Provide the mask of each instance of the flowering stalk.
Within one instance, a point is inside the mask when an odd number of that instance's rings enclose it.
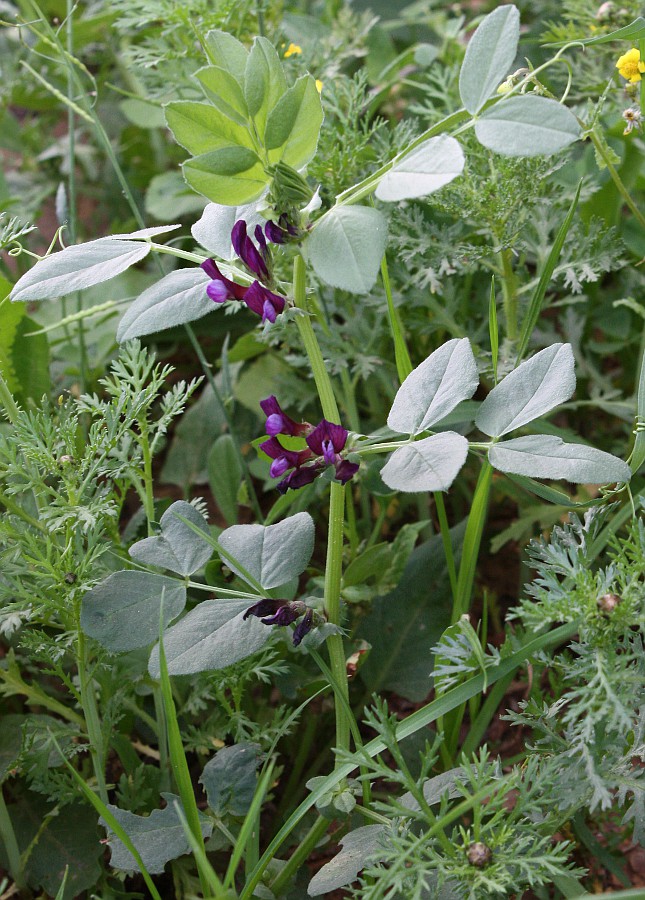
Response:
[[[343,484],[332,482],[330,489],[330,504],[324,590],[324,603],[328,621],[335,625],[340,625],[340,590],[341,586],[345,488]],[[309,315],[302,315],[296,319],[305,350],[307,354],[325,418],[332,423],[340,423],[339,411],[333,389]],[[347,702],[349,695],[342,636],[338,634],[332,634],[326,640],[335,690],[340,690]],[[339,697],[335,703],[336,725],[336,747],[342,750],[349,750],[350,725],[344,702]],[[293,294],[294,303],[298,308],[306,310],[306,272],[303,258],[298,254],[294,261]]]

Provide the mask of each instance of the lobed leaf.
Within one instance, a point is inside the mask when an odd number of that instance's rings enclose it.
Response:
[[[520,33],[520,18],[518,9],[513,5],[505,5],[499,7],[485,17],[469,41],[461,68],[459,79],[459,91],[463,104],[472,115],[476,115],[481,109],[507,75],[515,59]]]
[[[397,449],[391,456],[381,471],[381,477],[385,484],[394,489],[407,492],[434,491],[443,491],[449,488],[466,460],[468,445],[467,439],[453,431],[440,433]]]
[[[432,193],[450,182],[460,175],[464,168],[465,158],[460,143],[448,135],[440,135],[429,139],[401,158],[395,160],[393,166],[381,179],[375,191],[375,196],[382,201],[391,202],[424,196]]]
[[[538,418],[569,398],[575,390],[574,358],[570,344],[555,343],[521,364],[501,381],[489,394],[480,407],[474,423],[489,436],[499,437]]]
[[[478,371],[469,340],[465,338],[449,341],[436,350],[407,377],[397,392],[387,420],[388,427],[399,433],[416,435],[443,419],[463,400],[471,398],[479,383]]]

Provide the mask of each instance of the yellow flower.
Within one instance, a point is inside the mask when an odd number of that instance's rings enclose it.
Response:
[[[302,55],[302,48],[298,45],[294,43],[290,43],[287,49],[284,54],[284,58],[288,58],[295,55]]]
[[[319,94],[322,93],[323,85],[322,81],[321,81],[317,79],[315,81],[315,85],[317,89]]]
[[[645,72],[645,65],[640,58],[640,53],[637,48],[633,48],[619,58],[616,64],[619,74],[633,84],[637,83],[641,81],[641,74]]]

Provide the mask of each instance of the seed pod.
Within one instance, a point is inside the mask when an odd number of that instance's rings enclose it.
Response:
[[[65,574],[64,579],[66,583],[70,585],[74,584],[77,580],[77,576],[74,572],[69,572]]]
[[[468,860],[470,864],[477,868],[485,868],[490,862],[492,858],[492,851],[484,842],[474,842],[467,847],[466,854]]]
[[[613,593],[607,593],[598,598],[597,603],[599,610],[606,615],[611,615],[615,610],[618,605],[622,602],[622,598],[618,595]]]

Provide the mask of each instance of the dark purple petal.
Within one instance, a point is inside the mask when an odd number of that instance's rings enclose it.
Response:
[[[301,614],[299,610],[290,604],[286,604],[279,609],[273,616],[267,617],[261,620],[264,624],[269,625],[286,626],[292,624]]]
[[[276,437],[273,437],[259,445],[261,450],[274,461],[271,467],[271,473],[272,477],[278,477],[290,468],[298,467],[311,457],[311,452],[308,448],[301,451],[295,451],[284,449]]]
[[[290,488],[295,490],[308,484],[314,481],[323,468],[321,464],[316,464],[304,466],[297,468],[293,471],[283,480],[276,487],[279,493],[284,494]]]
[[[267,417],[265,425],[266,433],[270,435],[284,434],[293,436],[304,433],[308,427],[306,423],[297,423],[286,414],[281,408],[276,397],[273,395],[260,402],[260,406]]]
[[[308,609],[300,623],[295,627],[293,634],[293,645],[298,646],[306,635],[312,628],[314,616],[313,610]]]
[[[347,483],[359,469],[359,464],[350,462],[345,459],[336,465],[335,475],[335,479],[339,481],[343,484]]]
[[[251,286],[247,289],[243,299],[246,304],[252,311],[261,316],[263,320],[275,321],[276,315],[284,310],[285,304],[285,299],[273,293],[261,285],[258,281],[254,281]]]
[[[258,224],[255,228],[254,234],[262,255],[265,260],[268,260],[269,250],[266,241],[265,236],[262,230],[262,227]]]
[[[265,226],[265,234],[267,239],[273,243],[280,244],[285,244],[285,235],[283,229],[276,223],[272,221],[268,221]]]
[[[247,609],[243,616],[243,620],[246,620],[249,616],[262,617],[276,613],[287,601],[278,599],[265,598],[259,601]]]
[[[250,270],[257,276],[261,278],[268,278],[269,273],[267,266],[263,257],[247,234],[245,220],[238,220],[233,227],[231,234],[231,238],[234,249],[236,253]]]
[[[231,299],[240,300],[244,299],[247,288],[237,284],[224,276],[212,259],[207,259],[200,264],[201,267],[212,280],[206,289],[208,296],[216,302],[222,302],[227,299]]]
[[[316,455],[321,456],[325,455],[324,443],[329,442],[335,454],[339,453],[344,448],[348,434],[347,430],[340,426],[323,419],[307,437],[306,440],[308,445]],[[327,455],[331,452],[328,448]],[[331,464],[335,460],[331,460]]]
[[[209,258],[203,261],[200,266],[211,279],[219,279],[223,277],[220,272],[213,260]]]

